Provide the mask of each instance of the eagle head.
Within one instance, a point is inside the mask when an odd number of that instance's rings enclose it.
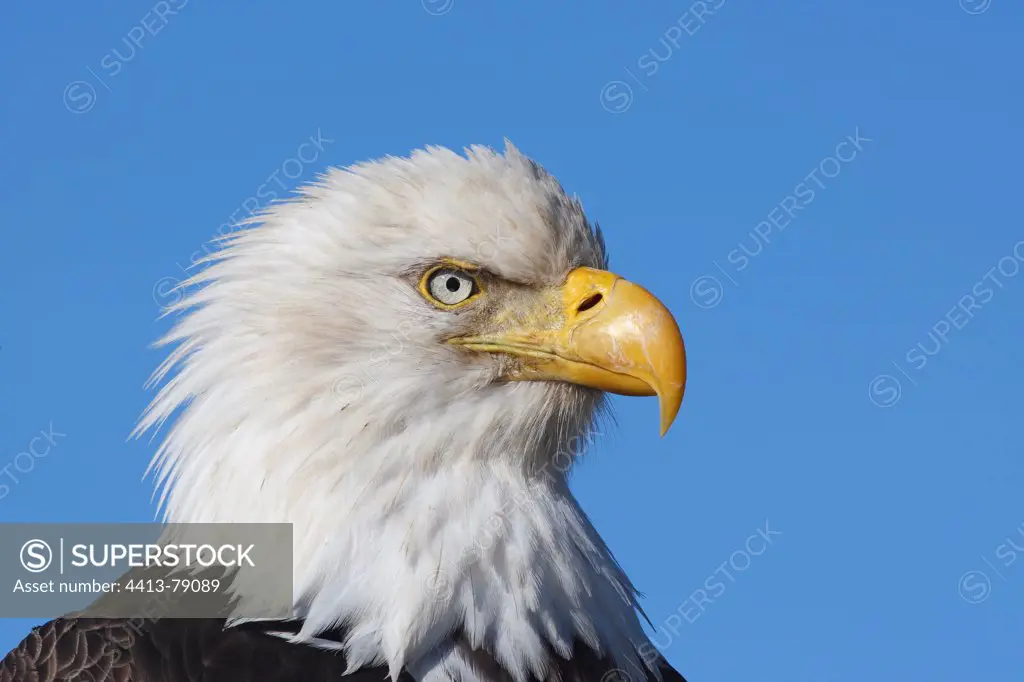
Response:
[[[607,271],[606,245],[581,208],[548,173],[508,144],[503,153],[472,146],[464,156],[436,147],[331,171],[287,202],[273,205],[243,230],[233,234],[188,282],[173,330],[161,342],[172,350],[153,378],[162,386],[140,422],[139,431],[173,421],[153,461],[167,520],[177,522],[287,522],[294,528],[294,607],[306,639],[343,624],[342,646],[352,667],[373,662],[430,673],[462,666],[452,632],[473,650],[486,651],[518,680],[546,674],[553,656],[568,657],[579,646],[634,665],[646,637],[640,628],[634,590],[567,489],[567,464],[588,438],[605,393],[658,396],[662,434],[677,414],[685,383],[685,356],[679,329],[668,310],[646,290]]]

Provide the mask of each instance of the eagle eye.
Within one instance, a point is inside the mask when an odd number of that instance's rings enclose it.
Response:
[[[455,267],[443,266],[429,270],[422,279],[420,290],[432,302],[446,308],[462,305],[480,293],[481,289],[474,275]]]

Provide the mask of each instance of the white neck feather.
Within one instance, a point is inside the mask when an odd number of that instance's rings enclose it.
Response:
[[[334,441],[318,442],[296,429],[296,420],[271,409],[233,421],[238,427],[186,449],[214,404],[189,407],[164,444],[161,473],[175,480],[166,497],[168,522],[291,522],[294,530],[294,603],[297,617],[306,619],[300,637],[308,638],[343,622],[349,635],[345,647],[350,665],[387,664],[395,677],[404,666],[424,680],[444,680],[465,663],[444,652],[445,639],[460,630],[475,648],[487,649],[516,679],[544,678],[550,654],[570,657],[575,642],[612,656],[621,669],[638,669],[637,647],[648,641],[638,621],[635,591],[570,493],[558,462],[568,463],[568,453],[546,453],[541,466],[523,466],[530,459],[496,456],[472,445],[501,448],[516,437],[478,439],[467,425],[435,420],[411,420],[403,431],[386,437],[395,424],[366,424],[357,435],[343,428]],[[514,433],[525,425],[504,410],[492,413],[494,428],[482,433]],[[337,405],[321,404],[338,423],[364,423],[337,418]],[[486,398],[475,410],[489,413]],[[315,400],[305,408],[311,413],[319,411]],[[359,443],[376,443],[366,451]]]

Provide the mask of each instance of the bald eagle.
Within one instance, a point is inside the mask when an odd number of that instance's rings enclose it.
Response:
[[[137,434],[172,422],[151,464],[168,522],[286,522],[293,526],[294,602],[291,620],[155,619],[131,631],[123,620],[64,617],[39,626],[0,663],[0,680],[127,682],[384,680],[513,682],[682,680],[650,643],[642,628],[636,591],[574,498],[567,484],[569,464],[592,434],[607,393],[658,396],[663,435],[678,412],[685,384],[685,354],[679,327],[664,305],[646,290],[608,271],[605,242],[582,209],[545,170],[508,144],[503,152],[473,146],[461,154],[435,147],[330,171],[288,201],[274,205],[226,241],[186,285],[173,330],[159,343],[171,350],[152,378],[160,389],[138,424]]]

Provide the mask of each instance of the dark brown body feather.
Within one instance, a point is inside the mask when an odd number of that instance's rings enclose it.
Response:
[[[266,632],[270,630],[296,630],[295,625],[260,622],[226,628],[222,619],[163,619],[146,621],[114,619],[61,618],[34,628],[27,638],[0,662],[0,682],[379,682],[389,679],[385,667],[364,668],[345,676],[345,657],[339,652],[289,642]],[[569,661],[554,657],[555,665],[546,682],[643,682],[637,673],[618,670],[585,647]],[[486,652],[472,649],[466,641],[458,637],[453,644],[462,649],[477,669],[480,679],[489,682],[512,682],[513,678]],[[686,682],[680,675],[666,665],[663,669],[663,682]],[[398,682],[412,682],[412,678],[403,672]]]

